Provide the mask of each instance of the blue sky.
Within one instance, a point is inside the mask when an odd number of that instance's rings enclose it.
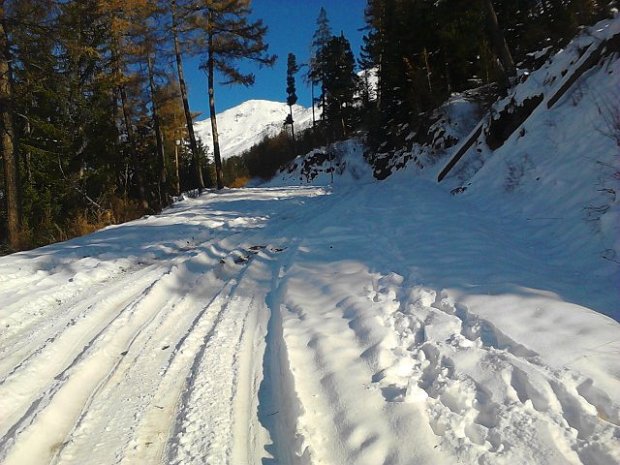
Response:
[[[278,55],[278,60],[274,67],[260,69],[254,65],[248,68],[256,77],[255,85],[248,88],[241,86],[215,86],[216,109],[218,113],[251,99],[262,99],[280,101],[285,101],[286,60],[289,52],[296,54],[298,63],[307,62],[312,36],[316,28],[316,20],[322,5],[326,10],[333,34],[338,34],[342,31],[349,41],[356,56],[358,56],[363,32],[358,30],[364,26],[363,11],[367,0],[252,0],[253,17],[262,19],[269,29],[267,39],[270,53]],[[206,119],[209,115],[206,82],[206,77],[203,71],[199,70],[200,57],[185,60],[186,76],[190,92],[190,104],[193,111],[202,113],[198,120]],[[305,106],[310,106],[310,89],[304,83],[300,72],[297,76],[297,92],[299,99],[298,103]]]

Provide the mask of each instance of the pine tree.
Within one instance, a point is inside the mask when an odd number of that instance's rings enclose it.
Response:
[[[325,68],[321,56],[324,50],[332,36],[331,30],[326,11],[322,6],[317,19],[317,28],[313,36],[311,47],[310,58],[308,70],[308,78],[311,84],[313,112],[313,126],[315,126],[314,107],[315,102],[314,93],[314,88],[316,84],[321,83],[321,94],[320,99],[323,110],[325,106],[325,91],[323,83],[325,75]]]
[[[162,56],[160,44],[163,43],[163,33],[156,27],[163,11],[159,9],[156,2],[151,2],[136,14],[133,20],[133,27],[131,32],[133,45],[132,49],[133,61],[145,70],[148,90],[144,95],[151,114],[151,122],[155,143],[157,173],[157,184],[158,200],[160,205],[167,203],[167,190],[168,178],[166,158],[160,112],[156,96],[157,92],[156,78],[159,73],[157,67],[157,57]]]
[[[167,170],[163,134],[161,126],[160,114],[156,98],[157,88],[155,82],[155,73],[153,59],[151,53],[147,51],[147,69],[149,84],[153,125],[155,134],[160,174],[160,189],[165,191],[167,183]]]
[[[374,90],[371,85],[371,75],[377,71],[376,65],[372,51],[374,39],[374,32],[369,32],[362,37],[362,44],[359,57],[357,63],[362,73],[360,92],[362,102],[362,106],[366,109],[368,109],[372,100],[374,100]]]
[[[246,86],[252,85],[255,80],[254,74],[241,71],[236,62],[247,59],[265,66],[271,66],[275,63],[276,57],[267,53],[268,46],[264,41],[267,28],[263,24],[262,20],[250,21],[251,9],[249,0],[215,0],[205,1],[199,0],[193,9],[199,14],[195,19],[206,35],[206,59],[201,66],[207,73],[210,114],[212,131],[217,188],[222,189],[224,184],[215,106],[215,87],[214,80],[216,71],[222,74],[224,78],[223,85],[240,84]]]
[[[382,50],[383,42],[382,36],[383,30],[382,22],[383,18],[383,4],[382,0],[369,0],[364,10],[364,20],[366,24],[362,30],[366,32],[362,38],[362,44],[358,63],[362,71],[367,71],[374,69],[377,76],[381,75]],[[376,90],[376,94],[377,105],[380,105],[381,97],[380,86]]]
[[[65,2],[59,9],[55,27],[57,52],[56,73],[45,80],[46,96],[40,103],[49,105],[44,114],[40,114],[39,105],[33,108],[30,114],[39,114],[31,139],[32,145],[43,152],[37,156],[37,172],[35,178],[37,190],[45,190],[54,201],[38,198],[38,208],[44,207],[49,210],[50,217],[38,219],[33,215],[35,233],[41,223],[43,230],[58,230],[57,240],[92,231],[79,226],[81,222],[95,224],[110,214],[111,197],[115,195],[121,174],[126,172],[127,159],[120,156],[127,147],[119,135],[120,124],[117,112],[117,84],[111,59],[111,36],[107,17],[98,7],[97,0],[85,0],[80,2]],[[39,243],[46,238],[40,236],[32,238]],[[125,187],[129,188],[131,178],[127,175]],[[47,140],[43,145],[41,135]],[[52,178],[55,184],[49,187]]]
[[[143,208],[148,211],[150,207],[147,196],[139,138],[136,124],[138,115],[136,111],[138,103],[130,101],[129,90],[135,90],[140,84],[141,77],[133,70],[128,69],[134,50],[130,41],[134,32],[134,22],[149,5],[146,0],[135,0],[127,2],[123,0],[98,0],[98,7],[103,17],[110,34],[110,62],[121,108],[122,118],[129,154],[135,176],[139,199]]]
[[[287,98],[286,100],[289,107],[289,114],[286,119],[285,124],[290,125],[293,139],[295,143],[295,137],[293,113],[293,105],[297,102],[298,98],[296,94],[295,75],[298,72],[299,68],[296,62],[296,58],[293,53],[289,53],[287,61],[287,76],[286,81],[287,85],[286,88]]]
[[[355,60],[348,40],[342,35],[333,37],[329,40],[320,57],[324,70],[323,81],[325,106],[323,110],[325,118],[331,129],[340,136],[345,136],[350,129],[354,96],[357,89],[357,77],[355,73]]]
[[[1,73],[0,84],[3,168],[7,171],[0,178],[3,206],[0,216],[3,225],[12,236],[28,245],[40,245],[92,230],[90,225],[102,224],[102,218],[130,219],[145,211],[133,202],[138,197],[158,209],[165,201],[170,183],[189,178],[181,165],[179,175],[171,176],[166,168],[173,165],[174,139],[183,139],[180,162],[191,166],[190,160],[185,157],[186,135],[170,134],[162,110],[162,72],[161,34],[169,31],[162,22],[158,7],[166,3],[143,0],[87,0],[58,2],[54,0],[2,0],[1,5],[0,65],[8,65],[6,72]],[[23,211],[23,221],[16,223],[14,212]],[[181,100],[177,91],[175,97],[183,114]],[[176,120],[173,124],[175,130],[182,126]],[[122,209],[135,212],[126,216]]]

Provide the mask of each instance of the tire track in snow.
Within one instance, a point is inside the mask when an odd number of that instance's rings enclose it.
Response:
[[[63,449],[62,433],[69,426],[71,418],[82,418],[97,397],[92,392],[101,393],[106,380],[112,380],[122,369],[124,359],[114,358],[115,347],[119,348],[128,341],[136,347],[145,328],[138,325],[136,318],[123,319],[125,323],[130,322],[131,330],[113,320],[92,339],[77,356],[73,354],[73,361],[56,375],[50,385],[45,388],[43,393],[31,403],[28,411],[11,429],[11,434],[5,435],[0,451],[3,457],[10,461],[15,459],[18,463],[23,457],[17,457],[16,449],[20,449],[31,457],[36,456],[39,451],[44,454],[53,454]],[[133,304],[125,302],[132,312],[140,313],[140,318],[145,324],[156,319],[156,315],[143,308],[146,299],[158,300],[148,296],[160,292],[162,280],[156,279],[154,285],[146,291],[145,299],[139,298]],[[33,447],[28,447],[37,430],[43,430],[41,423],[49,423],[53,420],[62,424],[62,428],[52,428],[54,437],[59,441],[52,443],[50,437]],[[8,378],[13,379],[25,370],[32,367],[32,361],[38,361],[36,349],[33,356],[26,356],[26,360],[11,369],[12,373]],[[227,243],[256,236],[238,233],[227,236]],[[62,401],[67,401],[71,408],[62,410],[62,415],[52,419],[54,412],[60,414]],[[96,374],[90,369],[98,362],[104,367],[98,367]],[[247,338],[240,336],[236,344],[244,344]],[[49,347],[41,347],[41,353],[49,353]],[[87,407],[78,414],[78,405]],[[51,338],[48,342],[52,345],[58,340]],[[50,451],[45,451],[45,444],[50,445]],[[236,393],[241,386],[233,386]],[[127,308],[123,308],[120,313],[127,313]],[[99,329],[99,326],[93,324],[92,329]],[[242,328],[241,335],[246,332]],[[66,333],[61,332],[59,338]],[[110,368],[106,375],[106,367]],[[253,325],[249,322],[248,328]]]
[[[169,461],[186,459],[206,463],[256,463],[264,461],[267,448],[271,447],[268,441],[289,443],[266,423],[261,414],[264,408],[265,395],[259,400],[259,391],[279,380],[264,380],[265,376],[272,375],[276,372],[260,366],[257,357],[264,354],[263,364],[268,363],[270,345],[274,337],[271,319],[278,318],[279,311],[269,302],[269,309],[265,305],[268,288],[272,294],[280,284],[280,279],[275,277],[276,281],[262,283],[262,292],[249,292],[248,307],[255,310],[248,312],[242,325],[237,325],[239,336],[234,354],[227,357],[233,357],[236,374],[230,388],[231,408],[228,413],[229,422],[225,420],[226,414],[212,415],[208,418],[195,418],[204,422],[203,429],[209,432],[210,438],[224,436],[227,432],[235,431],[227,447],[218,455],[211,452],[205,455],[204,450],[212,451],[218,447],[209,439],[199,438],[203,445],[197,448],[195,440],[184,438],[182,448],[176,442],[168,452]],[[299,231],[309,234],[309,230],[306,226],[306,217],[318,216],[333,205],[322,189],[312,189],[321,193],[314,206],[305,208],[301,216],[298,203],[280,211],[275,225],[268,224],[273,230],[262,231],[258,234],[238,236],[247,244],[263,244],[273,241],[278,245],[253,247],[255,253],[258,249],[261,261],[267,258],[272,262],[272,270],[262,270],[255,262],[251,264],[249,274],[254,275],[254,285],[249,277],[238,283],[240,288],[256,286],[256,282],[279,273],[283,276],[297,250],[300,240]],[[288,434],[294,434],[297,413],[293,411],[291,422],[286,425],[294,427]],[[195,436],[196,432],[192,425],[187,436]],[[214,388],[202,384],[202,390]],[[295,395],[294,390],[283,395]],[[282,415],[289,415],[291,412],[281,411]],[[192,420],[186,420],[184,424],[191,424]],[[211,358],[213,366],[218,363]],[[236,332],[227,330],[227,335]],[[281,410],[285,410],[286,406],[280,405]],[[235,294],[242,292],[236,289]],[[230,348],[230,344],[223,345]]]
[[[155,339],[146,336],[153,328],[160,327],[156,323],[161,316],[154,304],[162,299],[162,282],[166,281],[174,271],[173,265],[163,278],[146,273],[145,281],[150,275],[155,280],[145,289],[136,289],[134,283],[127,287],[143,294],[132,300],[136,296],[129,292],[126,300],[108,316],[112,319],[106,324],[89,320],[88,324],[81,322],[80,330],[88,329],[92,333],[74,348],[65,347],[61,351],[58,341],[63,338],[68,339],[66,330],[53,335],[53,329],[37,348],[21,357],[13,358],[17,363],[10,366],[3,387],[5,388],[28,371],[31,375],[43,366],[49,370],[48,384],[38,380],[43,386],[30,402],[25,402],[26,412],[16,422],[12,422],[8,433],[0,441],[0,460],[6,459],[6,463],[19,463],[38,456],[56,456],[60,460],[69,453],[64,441],[67,432],[86,424],[85,420],[91,407],[95,411],[104,393],[113,390],[105,388],[118,381],[124,383],[127,366],[125,357],[129,354],[138,353],[135,363],[139,363],[148,355],[148,350],[137,350]],[[236,384],[232,385],[232,396],[236,398],[230,424],[240,432],[237,418],[247,418],[247,399],[239,400],[248,388],[254,368],[248,357],[235,358],[234,363],[249,373],[235,373]],[[201,345],[188,347],[185,343],[178,344],[174,359],[180,362],[170,364],[163,378],[171,389],[159,389],[155,398],[169,399],[176,388],[182,389],[172,375],[165,375],[174,372],[179,379],[185,379],[181,374],[187,366],[181,361],[183,353],[204,346],[205,342]],[[238,329],[236,341],[233,337],[231,346],[240,347],[254,346],[254,339],[248,336],[255,324],[254,320],[241,319],[241,327],[236,320],[233,328]],[[270,237],[264,233],[252,234],[233,232],[221,243],[228,245],[243,239]],[[42,354],[53,355],[68,358],[58,367],[46,366],[41,362],[46,358]],[[66,304],[56,311],[56,307],[47,305],[43,299],[40,303],[51,316],[66,318]],[[235,290],[239,285],[239,276],[229,277],[226,270],[219,277],[235,284]],[[77,305],[71,308],[92,316],[88,305]],[[193,336],[193,331],[186,334],[183,338],[187,343],[201,341]],[[139,423],[139,430],[148,433],[150,425],[145,421]],[[107,311],[109,302],[98,302],[101,306],[101,316]],[[195,322],[197,328],[207,328],[202,321],[210,318],[202,318]],[[208,306],[203,316],[212,314],[213,306]],[[253,307],[262,300],[248,300]],[[63,288],[62,293],[67,304],[67,289]],[[222,291],[221,299],[227,299],[228,291]],[[127,456],[136,449],[135,444],[128,449]],[[74,325],[56,325],[70,330]],[[52,431],[51,435],[37,434],[44,431]],[[282,211],[286,213],[298,207],[294,206]],[[197,393],[200,383],[192,383]],[[157,408],[150,411],[155,413],[166,410]],[[216,330],[211,337],[219,337]],[[115,458],[124,457],[125,451]],[[81,294],[75,294],[73,298],[78,299]],[[248,288],[252,289],[252,283],[248,282]],[[120,352],[129,345],[129,350]],[[257,318],[254,310],[251,315]],[[254,378],[253,385],[258,386]]]
[[[386,416],[381,414],[383,398],[367,390],[368,369],[360,356],[367,347],[359,344],[347,323],[337,312],[332,312],[335,302],[343,303],[341,289],[333,293],[332,284],[338,288],[341,274],[350,275],[355,272],[344,266],[342,270],[320,265],[321,259],[314,261],[312,253],[320,246],[319,253],[328,254],[329,239],[321,241],[322,229],[331,226],[333,217],[338,217],[342,212],[334,206],[332,199],[325,199],[307,215],[313,217],[315,212],[319,220],[302,229],[304,234],[296,237],[286,260],[281,263],[281,271],[272,283],[270,332],[267,336],[266,365],[270,379],[266,380],[262,422],[270,432],[276,463],[306,464],[314,463],[366,464],[389,463],[394,443],[393,428]],[[366,407],[363,412],[357,407],[360,403]]]
[[[90,297],[93,290],[113,284],[127,275],[140,271],[137,265],[128,263],[112,263],[100,262],[84,271],[71,275],[71,269],[80,269],[80,262],[86,260],[93,263],[96,258],[89,257],[70,264],[57,264],[62,270],[41,278],[42,270],[32,271],[30,278],[25,281],[21,278],[13,283],[9,282],[2,285],[1,293],[10,297],[11,304],[0,308],[0,327],[4,328],[0,336],[0,356],[9,349],[13,352],[21,346],[28,345],[28,338],[23,338],[24,334],[33,335],[46,330],[50,321],[61,320],[66,316],[65,309],[80,304],[82,299]],[[24,294],[22,298],[16,300],[15,296]],[[0,294],[0,301],[4,300]]]
[[[228,294],[227,290],[234,281],[228,280],[202,309],[194,319],[189,328],[176,345],[169,364],[164,371],[161,382],[154,393],[150,403],[154,407],[146,411],[136,426],[136,432],[132,441],[132,445],[123,455],[121,463],[158,463],[163,460],[166,446],[170,438],[171,431],[177,422],[178,410],[190,368],[194,365],[196,358],[204,345],[206,339],[212,330],[219,313],[215,308],[221,307]]]
[[[332,274],[322,267],[296,264],[291,269],[282,300],[283,340],[286,348],[295,391],[301,405],[298,426],[299,436],[293,444],[295,457],[293,463],[334,463],[354,465],[425,463],[442,463],[432,451],[435,440],[431,429],[419,421],[425,419],[422,410],[412,405],[406,415],[392,415],[390,406],[386,405],[380,390],[372,388],[372,373],[369,360],[383,355],[373,350],[386,336],[372,323],[373,318],[369,317],[371,331],[365,332],[363,326],[364,318],[357,315],[365,309],[362,296],[350,293],[360,275],[351,272],[349,263],[340,268],[333,267]],[[416,432],[405,442],[401,442],[397,431]],[[413,451],[410,447],[406,452],[402,449],[411,443],[419,444]],[[342,276],[352,277],[352,283]]]
[[[71,368],[84,358],[95,342],[122,316],[131,311],[164,273],[158,270],[151,270],[125,292],[120,294],[110,302],[111,306],[104,305],[93,309],[86,309],[85,318],[74,325],[68,325],[58,337],[32,355],[13,369],[12,373],[5,378],[0,386],[0,409],[2,416],[0,446],[3,446],[25,421],[44,405],[49,398],[62,384],[63,379],[67,377]]]
[[[252,349],[261,343],[255,340],[257,323],[261,314],[266,318],[264,299],[265,295],[264,285],[259,284],[269,272],[265,270],[265,253],[259,252],[246,263],[235,263],[243,267],[240,273],[228,282],[228,288],[215,303],[220,307],[212,327],[204,337],[188,371],[179,405],[179,410],[167,450],[167,462],[171,464],[191,463],[196,464],[202,463],[212,465],[234,463],[233,458],[238,457],[245,461],[252,454],[248,429],[249,423],[253,421],[247,406],[255,403],[256,391],[254,358],[259,355]]]
[[[87,324],[82,320],[91,319],[102,309],[114,307],[122,307],[136,292],[135,287],[127,287],[126,280],[141,282],[148,279],[157,266],[153,265],[129,275],[124,275],[124,281],[117,280],[108,286],[97,286],[94,290],[90,289],[89,295],[84,299],[82,294],[78,294],[74,302],[65,307],[55,305],[59,310],[57,315],[50,315],[49,320],[35,322],[25,330],[21,330],[13,336],[13,340],[6,341],[4,351],[12,350],[10,355],[0,359],[0,386],[18,371],[29,364],[31,360],[55,344],[59,338],[66,337],[67,329],[79,335],[84,333],[70,327]],[[146,286],[146,283],[138,286]]]
[[[213,325],[217,303],[224,299],[231,280],[221,283],[209,270],[212,265],[199,256],[192,260],[196,265],[192,271],[192,283],[183,287],[183,295],[166,303],[157,316],[137,337],[118,366],[92,395],[74,429],[58,454],[55,463],[84,463],[88,461],[107,463],[125,460],[128,456],[141,463],[154,463],[160,459],[162,448],[175,415],[176,401],[183,387],[184,373],[192,356],[200,343],[200,333]],[[143,427],[144,417],[158,416],[160,421],[149,426],[157,431],[156,438]],[[91,437],[99,437],[98,441],[93,449]],[[218,283],[215,287],[208,283]],[[206,306],[200,302],[209,302]]]
[[[206,276],[199,271],[194,285],[185,290],[185,296],[148,316],[145,309],[140,328],[134,324],[133,337],[123,344],[115,340],[105,340],[71,371],[66,370],[66,383],[59,387],[58,392],[50,393],[48,405],[36,412],[32,424],[19,432],[18,441],[6,456],[7,464],[20,462],[36,456],[56,456],[55,463],[111,463],[126,460],[130,463],[138,457],[138,463],[153,463],[160,459],[175,413],[180,393],[188,389],[192,392],[204,389],[203,380],[188,382],[191,377],[191,368],[200,363],[202,358],[215,357],[216,363],[220,362],[221,354],[205,354],[205,346],[221,333],[222,323],[246,271],[254,263],[234,263],[245,249],[230,252],[224,263],[209,271],[212,275],[207,281],[220,282],[218,278],[226,277],[223,286],[217,290],[210,303],[192,318],[188,318],[194,303],[195,287],[201,287]],[[234,425],[241,413],[247,414],[247,409],[237,406],[247,404],[246,385],[250,385],[251,374],[239,374],[239,367],[245,366],[248,371],[253,371],[254,364],[234,355],[237,348],[254,340],[250,335],[254,322],[246,323],[248,315],[256,315],[242,305],[231,317],[238,332],[223,332],[234,337],[225,340],[234,344],[213,344],[220,350],[233,355],[235,368],[231,391],[235,406],[228,418],[219,418],[238,431],[247,428],[247,421],[242,421],[243,426]],[[178,330],[175,348],[170,357],[151,357],[152,353],[162,353],[157,330],[172,347],[174,340],[174,324]],[[42,441],[37,431],[50,430],[44,425],[61,414],[66,417],[61,421],[64,426]],[[118,357],[101,371],[102,351],[110,351],[111,343],[119,352],[125,347],[124,356]],[[66,384],[80,390],[77,403],[74,395],[69,413],[56,400],[72,390]],[[163,280],[170,281],[179,276],[178,267],[152,285],[161,290]],[[153,305],[160,299],[151,295],[160,291],[151,290],[143,299],[138,299],[136,306],[147,307],[145,300],[149,299]],[[102,373],[97,375],[82,376],[95,365]],[[204,404],[205,396],[193,396],[192,403]],[[255,282],[250,280],[247,291],[252,291]],[[258,271],[254,273],[256,279],[263,274]],[[183,324],[178,324],[181,316],[185,319]],[[162,377],[152,376],[158,370]],[[73,427],[68,417],[75,418]],[[126,395],[128,403],[123,404],[122,400]],[[99,438],[93,447],[93,437]],[[202,438],[192,438],[193,443]],[[142,373],[146,377],[140,383]]]
[[[48,376],[54,376],[49,385],[45,385],[49,377],[39,380],[37,391],[42,393],[30,405],[24,415],[10,427],[9,431],[0,440],[0,448],[4,453],[0,456],[5,465],[36,462],[38,457],[48,457],[61,445],[66,433],[70,429],[93,390],[120,361],[123,350],[151,320],[157,316],[157,302],[164,298],[169,284],[164,277],[170,279],[172,267],[158,272],[146,289],[140,289],[138,297],[118,312],[108,321],[103,322],[103,327],[95,327],[98,331],[94,336],[62,371],[55,375],[52,370],[48,371]]]

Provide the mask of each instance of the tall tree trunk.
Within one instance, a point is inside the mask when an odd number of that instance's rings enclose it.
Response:
[[[23,154],[24,160],[24,165],[26,173],[26,179],[30,187],[32,187],[34,182],[33,179],[31,156],[29,149]],[[25,124],[25,134],[30,137],[31,131],[31,127],[28,119]]]
[[[427,77],[428,86],[430,94],[432,94],[433,90],[432,88],[431,71],[429,62],[428,57],[428,53],[426,48],[424,48],[423,51],[423,55],[425,66]]]
[[[346,124],[345,120],[344,109],[342,104],[339,100],[338,104],[340,115],[341,124],[342,130],[342,136],[345,137],[347,132],[346,129]]]
[[[368,109],[370,105],[370,92],[371,94],[370,88],[369,77],[370,69],[368,69],[363,71],[363,84],[364,86],[362,98],[362,108]]]
[[[209,31],[208,40],[208,59],[207,63],[208,85],[210,116],[212,131],[213,144],[217,189],[219,190],[223,188],[223,171],[220,153],[219,139],[217,127],[214,93],[214,67],[213,44],[213,34]]]
[[[4,0],[0,0],[0,136],[4,169],[4,176],[6,200],[8,238],[10,247],[16,250],[21,248],[22,216],[19,182],[18,149],[13,123],[13,115],[11,110],[13,105],[12,72],[11,65],[11,54],[4,10]]]
[[[289,105],[289,111],[291,123],[291,129],[292,137],[294,145],[296,144],[296,139],[294,127],[293,112],[292,105]]]
[[[315,84],[312,80],[311,83],[311,95],[312,113],[312,117],[313,125],[312,123],[313,130],[314,130],[316,126],[315,111],[315,103],[314,90]]]
[[[321,110],[322,111],[321,116],[321,121],[324,122],[327,114],[326,109],[326,97],[325,80],[326,78],[323,74],[321,84],[321,98],[322,104],[321,102],[322,107]]]
[[[156,138],[156,145],[160,167],[160,181],[161,187],[165,192],[165,187],[167,183],[167,174],[163,135],[162,133],[158,108],[156,101],[156,89],[154,79],[154,73],[152,61],[150,54],[147,54],[147,62],[148,74],[152,108],[152,115]]]
[[[504,36],[503,32],[499,26],[497,16],[491,0],[483,0],[483,3],[486,10],[486,15],[491,34],[494,47],[499,57],[506,76],[509,77],[516,75],[516,68],[511,54]]]
[[[452,91],[452,87],[450,75],[450,66],[446,56],[445,51],[443,54],[445,69],[446,84],[448,95],[451,95]]]
[[[146,195],[142,173],[142,168],[138,159],[138,154],[128,110],[128,100],[126,90],[124,84],[119,84],[119,92],[121,99],[121,104],[124,122],[126,128],[127,138],[129,143],[130,149],[132,152],[130,157],[134,163],[134,168],[136,175],[136,181],[138,189],[139,198],[143,208],[147,209],[150,208],[146,199]]]
[[[204,188],[205,184],[200,163],[200,156],[193,125],[193,121],[189,105],[187,88],[184,76],[184,72],[178,36],[176,20],[176,1],[172,1],[172,28],[173,38],[179,83],[184,110],[186,122],[190,143],[190,147],[194,164],[195,175],[197,184],[200,189]]]
[[[176,193],[177,195],[181,195],[180,173],[179,160],[179,141],[178,139],[174,141],[175,147],[175,163],[176,185]]]
[[[139,198],[143,208],[148,210],[149,206],[146,199],[146,195],[140,162],[137,158],[138,153],[128,109],[128,99],[124,83],[122,82],[123,74],[120,59],[118,43],[115,43],[113,49],[113,60],[115,64],[115,71],[118,82],[118,90],[121,102],[121,107],[127,138],[131,152],[130,158],[133,159]]]

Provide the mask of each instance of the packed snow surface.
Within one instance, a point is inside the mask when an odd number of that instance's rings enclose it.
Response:
[[[536,235],[531,222],[488,215],[466,199],[452,197],[435,184],[402,176],[380,183],[357,177],[333,186],[275,187],[222,191],[179,202],[160,215],[106,229],[89,236],[0,259],[0,462],[5,465],[54,464],[408,464],[617,464],[620,457],[620,347],[619,302],[610,280],[590,280],[548,239]]]

